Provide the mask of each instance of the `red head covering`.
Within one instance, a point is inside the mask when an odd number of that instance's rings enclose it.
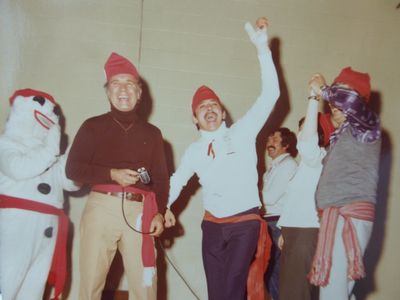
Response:
[[[112,76],[120,74],[129,74],[133,76],[136,80],[139,80],[139,74],[136,68],[135,67],[129,60],[122,56],[114,52],[112,52],[105,64],[104,68],[106,77],[106,80],[109,81]]]
[[[28,89],[23,89],[15,91],[13,95],[9,98],[10,104],[12,106],[14,101],[16,97],[20,96],[25,97],[40,96],[45,98],[50,101],[56,105],[58,105],[57,104],[54,98],[50,95],[44,92],[27,88]]]
[[[205,100],[211,99],[217,101],[222,107],[222,104],[219,98],[212,89],[208,88],[208,87],[204,85],[200,87],[199,87],[195,93],[192,100],[192,111],[194,115],[195,113],[195,111],[202,101]]]
[[[358,92],[366,101],[368,101],[371,93],[370,78],[368,73],[363,73],[352,70],[351,67],[347,67],[343,69],[342,70],[339,75],[335,78],[334,83],[339,83],[346,84],[351,88]]]

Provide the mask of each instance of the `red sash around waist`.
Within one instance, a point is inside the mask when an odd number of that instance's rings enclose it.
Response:
[[[215,217],[209,212],[205,210],[204,220],[219,224],[228,223],[237,223],[252,220],[256,220],[260,221],[260,229],[255,258],[250,267],[247,282],[247,300],[264,300],[264,274],[267,268],[270,256],[271,242],[267,229],[267,222],[261,218],[261,216],[257,214],[248,214],[219,218]]]
[[[374,204],[366,201],[361,201],[339,207],[330,207],[326,208],[322,211],[322,215],[318,238],[317,248],[308,277],[311,283],[318,286],[326,286],[329,282],[329,277],[332,264],[332,254],[336,228],[339,215],[343,216],[344,220],[344,224],[342,234],[348,265],[347,275],[349,279],[356,280],[365,276],[363,257],[357,236],[356,230],[351,220],[353,218],[372,222],[374,219],[375,208]]]
[[[69,221],[68,217],[63,210],[47,204],[31,200],[13,197],[5,195],[0,195],[0,208],[13,208],[34,211],[39,213],[55,215],[58,216],[58,228],[55,247],[50,272],[47,280],[49,284],[54,286],[55,290],[53,300],[58,300],[65,286],[66,272],[66,251],[68,232]]]

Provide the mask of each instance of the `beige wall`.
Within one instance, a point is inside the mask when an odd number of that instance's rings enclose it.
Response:
[[[224,101],[233,120],[239,118],[253,102],[259,90],[259,76],[255,50],[248,40],[243,28],[244,22],[265,14],[270,20],[269,36],[273,39],[275,61],[280,72],[282,97],[268,125],[277,126],[285,125],[293,129],[305,110],[307,81],[313,72],[322,72],[330,82],[342,67],[349,65],[356,69],[370,73],[375,94],[374,107],[380,111],[384,133],[384,146],[381,164],[381,178],[377,211],[377,224],[367,257],[368,278],[362,282],[361,292],[368,292],[367,299],[397,299],[400,292],[399,248],[400,238],[395,232],[400,225],[399,218],[400,205],[396,197],[399,193],[399,127],[398,123],[400,64],[400,9],[396,9],[399,0],[331,0],[283,0],[279,1],[239,0],[121,0],[117,1],[95,0],[71,0],[67,1],[45,0],[0,0],[0,129],[4,126],[8,112],[8,98],[15,89],[28,87],[43,90],[53,95],[61,105],[66,119],[65,131],[71,142],[81,123],[88,117],[105,112],[109,107],[102,88],[104,82],[103,65],[112,50],[131,58],[148,84],[149,98],[146,107],[150,121],[162,129],[166,141],[171,171],[175,168],[186,146],[198,137],[190,116],[190,99],[195,89],[202,84],[211,85]],[[180,224],[179,230],[167,232],[166,237],[171,237],[173,246],[167,252],[201,299],[206,299],[206,289],[200,251],[201,239],[200,225],[202,210],[200,191],[193,182],[190,191],[185,194],[177,208]],[[70,196],[67,201],[74,232],[72,242],[72,273],[68,299],[77,299],[78,280],[79,218],[87,197]],[[191,299],[192,297],[174,271],[164,262],[160,278],[161,292],[169,299]]]

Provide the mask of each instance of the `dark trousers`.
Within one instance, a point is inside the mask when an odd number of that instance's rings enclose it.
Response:
[[[246,287],[248,272],[256,250],[260,227],[260,222],[251,220],[237,223],[232,223],[218,224],[207,221],[202,222],[203,237],[202,244],[203,263],[207,280],[208,296],[208,300],[242,300],[246,299]]]
[[[280,229],[276,225],[278,220],[271,221],[267,218],[263,218],[268,221],[268,231],[270,236],[272,240],[272,245],[269,264],[267,270],[265,274],[265,281],[268,292],[273,300],[279,300],[279,282],[280,262],[280,258],[281,252],[278,246],[278,240],[281,233]]]
[[[307,275],[310,270],[312,261],[316,248],[318,236],[318,228],[304,228],[282,227],[282,234],[284,239],[284,243],[281,254],[280,277],[280,296],[282,300],[317,300],[319,295],[319,288],[310,284],[307,278]]]

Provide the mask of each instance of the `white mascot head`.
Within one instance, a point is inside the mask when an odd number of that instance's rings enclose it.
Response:
[[[31,89],[24,89],[18,90],[10,97],[11,110],[5,128],[5,135],[15,137],[19,137],[24,139],[41,141],[46,137],[49,129],[54,125],[59,123],[60,109],[52,96],[43,92]],[[21,144],[25,142],[25,140],[20,140]]]

